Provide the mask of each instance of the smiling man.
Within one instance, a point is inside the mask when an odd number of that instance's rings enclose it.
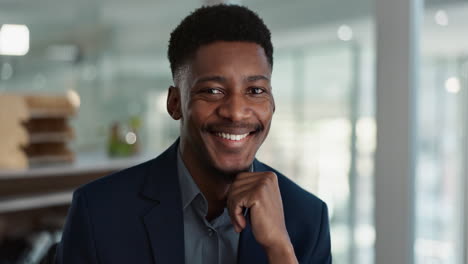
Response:
[[[329,229],[326,205],[315,196],[305,191],[277,171],[255,159],[256,153],[268,135],[275,107],[271,82],[273,51],[269,30],[258,16],[247,8],[233,5],[219,5],[199,8],[183,20],[171,35],[168,54],[174,81],[168,92],[167,109],[172,118],[180,121],[180,138],[167,150],[155,159],[101,179],[79,188],[75,193],[61,242],[57,250],[57,263],[195,263],[227,263],[300,263],[327,264],[331,262]]]

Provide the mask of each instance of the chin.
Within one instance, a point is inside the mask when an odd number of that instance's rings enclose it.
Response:
[[[219,172],[220,176],[225,180],[229,182],[232,182],[239,173],[243,172],[247,172],[251,169],[250,168],[253,161],[252,162],[234,163],[219,163],[215,162],[215,164],[214,169]]]

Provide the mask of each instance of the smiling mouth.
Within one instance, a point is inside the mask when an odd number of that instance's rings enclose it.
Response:
[[[252,133],[238,134],[233,134],[218,132],[219,133],[215,133],[215,135],[221,138],[233,141],[240,141],[245,138]]]

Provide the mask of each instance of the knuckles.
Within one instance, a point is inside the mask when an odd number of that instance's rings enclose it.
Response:
[[[276,182],[277,180],[277,175],[273,172],[265,172],[265,176],[264,177],[270,181]]]
[[[275,186],[277,182],[277,177],[275,173],[271,172],[267,172],[263,174],[261,180],[259,180],[259,186],[264,188],[268,188],[270,185],[274,185]]]

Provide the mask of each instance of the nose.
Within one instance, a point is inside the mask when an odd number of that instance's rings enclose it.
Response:
[[[218,115],[224,119],[227,119],[233,122],[241,121],[246,119],[250,116],[252,112],[249,103],[243,94],[239,93],[234,93],[225,97],[225,98],[221,104],[218,108]]]

